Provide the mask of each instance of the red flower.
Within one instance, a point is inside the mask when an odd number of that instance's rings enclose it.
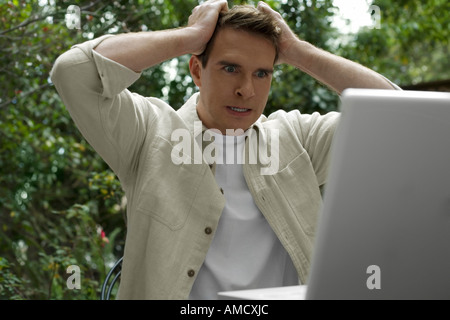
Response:
[[[109,243],[109,239],[106,236],[105,232],[102,229],[100,235],[102,241],[101,245],[102,245],[103,248],[105,244],[105,243]]]

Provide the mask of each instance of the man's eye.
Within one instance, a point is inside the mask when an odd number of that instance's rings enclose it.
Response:
[[[232,66],[226,66],[225,65],[224,70],[229,73],[233,73],[236,72],[236,67]]]
[[[266,71],[259,71],[256,73],[257,77],[262,78],[266,77],[268,74]]]

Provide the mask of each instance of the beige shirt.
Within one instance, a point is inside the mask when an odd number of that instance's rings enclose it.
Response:
[[[204,161],[200,164],[173,163],[172,152],[179,141],[173,141],[172,134],[175,130],[184,129],[190,133],[193,141],[202,139],[202,130],[194,130],[199,119],[196,110],[198,94],[194,95],[177,111],[159,99],[143,97],[126,89],[141,76],[115,62],[104,57],[93,50],[106,36],[75,46],[58,58],[51,73],[52,81],[81,133],[118,176],[127,197],[127,234],[118,299],[187,299],[197,274],[203,263],[225,204],[225,198],[214,176],[214,166]],[[296,110],[291,112],[277,111],[268,117],[262,116],[251,128],[271,151],[271,129],[279,133],[279,157],[278,172],[271,174],[260,174],[265,164],[249,162],[243,164],[244,176],[255,203],[292,259],[301,282],[306,284],[321,198],[320,187],[325,183],[328,168],[331,142],[339,117],[335,111],[322,116],[318,113],[307,115]],[[251,150],[250,139],[246,139],[247,150]],[[204,149],[208,143],[199,143]]]

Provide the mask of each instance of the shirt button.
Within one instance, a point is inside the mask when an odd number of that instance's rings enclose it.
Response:
[[[209,235],[210,234],[212,233],[212,229],[210,227],[206,227],[204,231],[205,231],[205,233]]]
[[[195,275],[195,271],[191,269],[191,270],[188,271],[187,274],[189,277],[193,277]]]

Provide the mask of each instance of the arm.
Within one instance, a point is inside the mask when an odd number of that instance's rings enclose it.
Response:
[[[194,8],[187,27],[162,31],[132,33],[122,34],[108,39],[102,42],[95,50],[102,55],[123,65],[134,71],[139,72],[145,69],[158,64],[166,60],[186,54],[198,54],[202,53],[214,31],[218,17],[220,11],[228,9],[227,0],[210,0],[201,5]]]
[[[267,4],[261,1],[258,5],[259,10],[269,13],[275,16],[279,22],[282,32],[280,44],[279,63],[287,63],[303,71],[329,87],[339,94],[346,88],[363,88],[386,89],[396,89],[385,77],[357,63],[335,55],[315,47],[311,44],[305,41],[300,40],[292,31],[283,19],[280,14],[271,9]]]
[[[108,35],[76,45],[68,51],[59,56],[52,69],[51,77],[57,91],[79,130],[90,144],[102,157],[120,178],[127,176],[139,157],[139,149],[151,130],[156,130],[154,126],[149,125],[168,107],[157,99],[150,100],[138,95],[132,94],[126,89],[139,78],[140,74],[136,72],[186,52],[203,51],[202,43],[206,44],[208,40],[208,28],[214,30],[219,10],[227,10],[226,0],[211,0],[193,10],[188,28],[156,32],[147,32],[114,36]],[[192,36],[197,37],[195,42],[190,40]],[[203,34],[200,40],[199,33]]]

